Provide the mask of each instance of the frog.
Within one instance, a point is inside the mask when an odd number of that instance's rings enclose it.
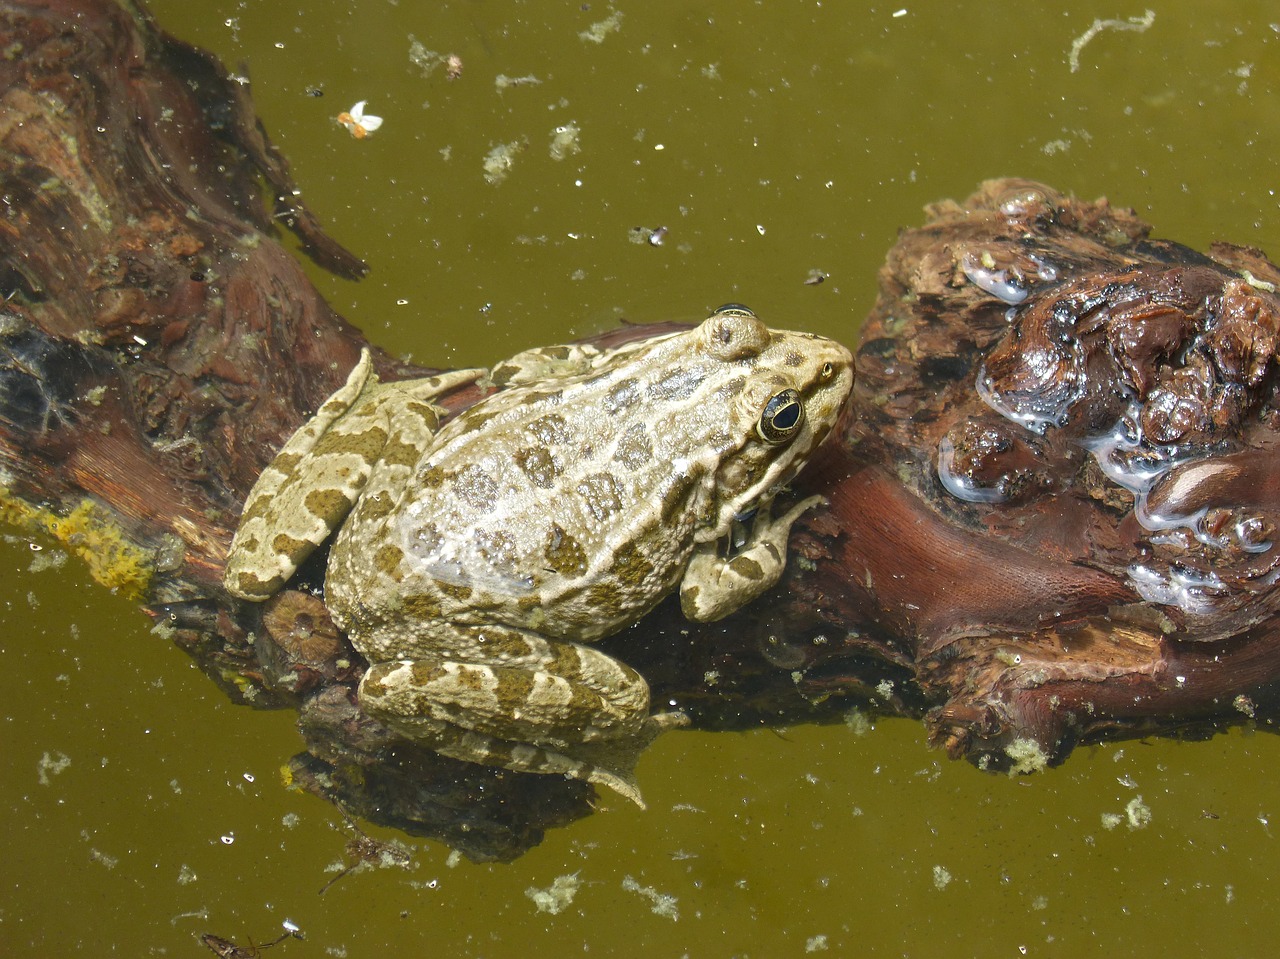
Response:
[[[663,731],[689,723],[679,708],[651,712],[649,685],[639,671],[591,644],[630,627],[677,589],[684,617],[699,623],[719,620],[767,592],[783,574],[792,524],[825,500],[809,495],[775,516],[773,502],[808,462],[838,421],[853,386],[853,359],[846,347],[817,334],[771,329],[746,306],[726,303],[695,326],[606,349],[583,343],[526,350],[488,370],[461,370],[413,380],[382,382],[366,348],[345,382],[289,440],[260,475],[248,496],[225,563],[224,587],[243,601],[263,601],[281,591],[308,555],[331,538],[323,600],[337,626],[369,664],[356,691],[361,710],[397,734],[449,757],[524,772],[556,774],[605,786],[644,807],[634,769],[641,752]],[[449,419],[437,401],[460,386],[474,380],[498,389]]]

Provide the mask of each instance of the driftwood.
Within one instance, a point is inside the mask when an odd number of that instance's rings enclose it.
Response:
[[[844,432],[802,479],[832,503],[806,523],[785,582],[766,600],[718,625],[692,628],[671,603],[603,646],[643,671],[658,701],[678,703],[703,729],[829,719],[851,709],[921,718],[951,755],[1019,770],[1062,759],[1076,742],[1107,736],[1213,730],[1228,722],[1271,721],[1280,666],[1275,612],[1280,549],[1269,549],[1280,513],[1276,460],[1277,270],[1258,251],[1222,246],[1205,255],[1147,238],[1148,228],[1130,212],[1021,181],[995,181],[964,203],[932,206],[926,226],[903,234],[880,274],[880,301],[861,335],[857,391]],[[140,8],[95,0],[7,4],[0,15],[0,147],[0,295],[0,511],[9,522],[49,531],[86,558],[99,581],[133,596],[231,697],[260,708],[297,708],[308,750],[292,762],[297,782],[364,817],[442,839],[474,858],[511,858],[538,841],[542,830],[589,812],[587,786],[454,762],[402,741],[359,713],[352,690],[363,668],[306,585],[319,586],[323,567],[313,561],[293,589],[260,609],[233,603],[220,588],[221,565],[243,497],[269,455],[353,364],[363,340],[322,302],[275,233],[287,226],[319,263],[350,276],[364,271],[294,200],[288,168],[255,118],[247,93],[211,57],[163,34]],[[389,378],[423,373],[379,356],[379,372]],[[455,410],[478,398],[472,389],[450,397]],[[271,210],[260,202],[263,179],[278,199]]]
[[[1062,759],[1076,742],[1112,735],[1212,731],[1221,723],[1274,716],[1279,550],[1271,547],[1280,517],[1276,345],[1280,322],[1279,271],[1256,250],[1218,244],[1207,257],[1173,243],[1147,240],[1148,228],[1132,212],[1062,196],[1041,184],[990,181],[963,205],[947,202],[930,208],[927,226],[903,234],[880,273],[880,300],[862,332],[854,420],[829,495],[846,531],[814,587],[862,613],[843,620],[861,639],[905,654],[926,700],[931,736],[954,756],[1024,768]],[[824,683],[840,685],[839,670],[823,655]]]

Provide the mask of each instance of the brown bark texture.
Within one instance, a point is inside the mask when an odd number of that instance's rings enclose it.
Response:
[[[644,673],[658,702],[678,704],[704,729],[836,719],[850,710],[921,718],[950,755],[1017,771],[1062,760],[1077,742],[1161,733],[1206,734],[1235,722],[1271,723],[1277,709],[1280,491],[1277,347],[1280,271],[1258,251],[1220,244],[1204,254],[1156,239],[1132,212],[1025,181],[988,181],[968,201],[930,206],[924,227],[904,232],[879,273],[880,297],[858,343],[858,380],[845,427],[801,480],[831,503],[802,524],[786,579],[769,597],[718,625],[692,626],[672,602],[602,646]],[[585,785],[457,763],[399,739],[360,712],[353,692],[364,665],[336,631],[316,595],[324,566],[310,562],[293,588],[262,607],[245,608],[221,590],[221,567],[243,497],[272,452],[353,366],[363,341],[316,293],[276,232],[286,226],[318,263],[351,277],[365,270],[296,201],[288,167],[255,117],[248,92],[211,57],[164,34],[140,7],[97,0],[49,0],[0,6],[0,398],[0,518],[59,537],[104,584],[132,595],[231,697],[259,708],[296,708],[307,749],[292,761],[296,783],[372,820],[444,840],[474,859],[510,859],[540,840],[542,831],[590,812]],[[386,378],[422,373],[379,356]],[[479,398],[472,387],[449,398],[454,410]]]

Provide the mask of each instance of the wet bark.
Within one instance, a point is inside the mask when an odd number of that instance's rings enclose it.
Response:
[[[804,524],[785,583],[765,600],[719,625],[691,628],[673,603],[603,645],[649,677],[656,701],[678,703],[705,729],[833,719],[852,709],[921,718],[951,755],[1018,769],[1063,758],[1077,741],[1272,721],[1280,663],[1275,616],[1278,550],[1270,548],[1280,510],[1276,447],[1277,270],[1259,252],[1221,245],[1206,255],[1151,239],[1133,213],[1019,181],[994,181],[965,202],[931,206],[925,227],[904,233],[880,273],[880,299],[860,338],[856,394],[845,429],[802,480],[832,503]],[[352,277],[365,269],[296,203],[287,165],[255,118],[248,92],[212,58],[164,34],[140,8],[95,0],[52,0],[0,7],[0,201],[0,509],[4,519],[59,536],[107,586],[130,593],[231,697],[260,708],[296,708],[308,749],[292,763],[297,782],[364,817],[442,839],[474,858],[513,858],[546,829],[589,812],[584,785],[453,762],[400,740],[359,712],[353,691],[364,664],[333,628],[320,600],[301,589],[249,609],[221,591],[221,566],[244,494],[275,449],[354,364],[363,339],[318,297],[276,231],[291,228],[318,263]],[[380,373],[389,378],[422,373],[379,356]],[[319,586],[323,567],[312,561],[298,582]],[[450,398],[455,409],[478,398],[466,390]]]
[[[1279,271],[1258,251],[1220,243],[1205,256],[1175,243],[1148,239],[1148,227],[1130,211],[1060,195],[1040,183],[992,180],[964,202],[930,206],[926,225],[903,234],[880,272],[880,297],[861,334],[855,399],[845,445],[832,449],[822,477],[842,528],[831,541],[831,556],[792,589],[838,600],[829,625],[850,630],[851,653],[862,660],[869,645],[906,658],[934,743],[981,764],[1023,769],[1062,760],[1077,742],[1154,733],[1207,734],[1235,721],[1274,722],[1276,695],[1280,550],[1273,547],[1280,518],[1276,346],[1280,326]],[[829,644],[807,656],[799,689],[811,681],[824,690],[867,682],[860,664],[847,675]]]

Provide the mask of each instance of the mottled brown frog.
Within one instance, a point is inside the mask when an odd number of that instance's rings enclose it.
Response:
[[[852,358],[843,346],[815,335],[771,330],[746,308],[730,303],[697,327],[609,350],[573,345],[526,352],[494,368],[492,379],[508,386],[442,425],[433,398],[479,374],[470,370],[417,381],[379,383],[366,350],[347,381],[287,443],[250,492],[227,562],[225,584],[239,598],[262,601],[278,591],[310,552],[336,530],[325,581],[325,601],[335,620],[370,664],[358,690],[363,709],[390,727],[448,756],[524,771],[561,774],[603,784],[640,803],[632,769],[640,752],[661,731],[687,721],[679,711],[650,714],[649,687],[636,670],[586,644],[633,624],[678,586],[685,616],[702,622],[722,618],[776,584],[783,569],[791,523],[822,499],[811,496],[775,518],[769,509],[774,495],[797,474],[834,425],[853,385]]]

